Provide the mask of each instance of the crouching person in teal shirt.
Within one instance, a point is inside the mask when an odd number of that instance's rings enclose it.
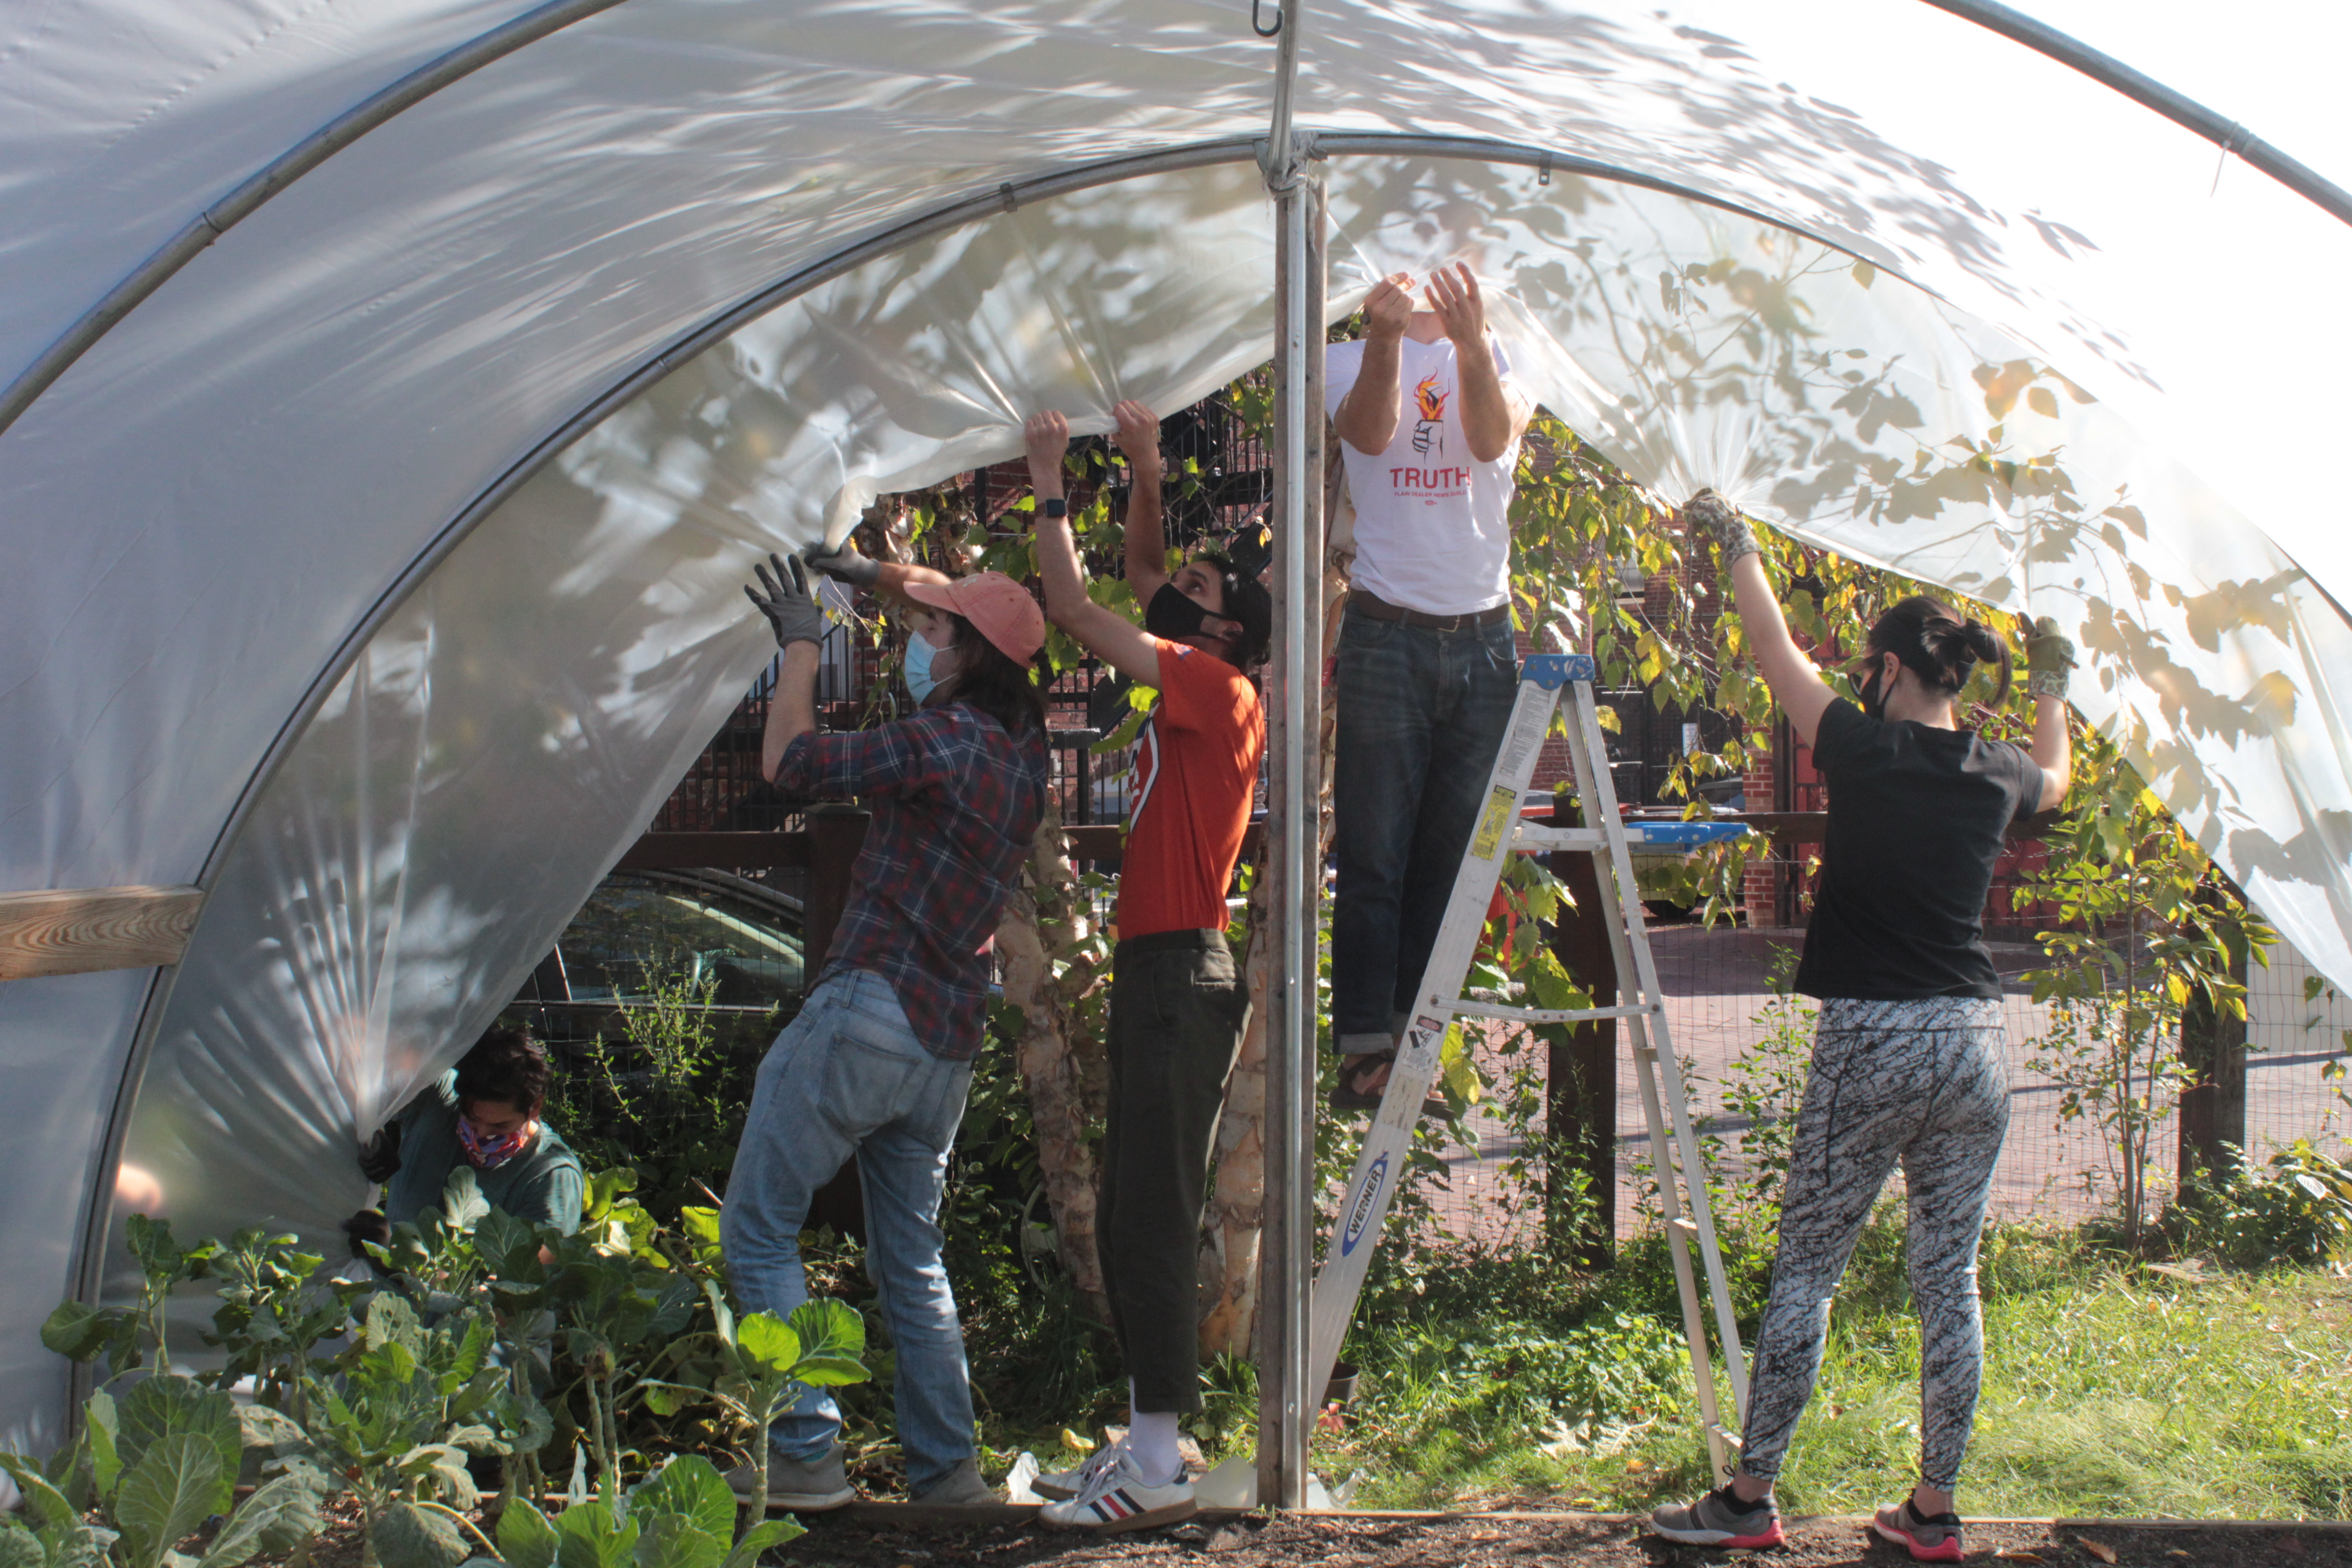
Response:
[[[451,1071],[420,1092],[360,1152],[361,1171],[372,1181],[386,1184],[382,1210],[362,1210],[345,1225],[354,1241],[388,1242],[392,1227],[440,1205],[451,1174],[461,1164],[472,1167],[481,1196],[492,1206],[532,1225],[551,1225],[568,1236],[578,1229],[583,1206],[583,1174],[580,1161],[556,1131],[541,1120],[550,1079],[543,1047],[517,1029],[497,1028],[487,1034]]]

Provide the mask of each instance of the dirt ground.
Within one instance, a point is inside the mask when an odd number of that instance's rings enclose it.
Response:
[[[1282,1568],[1310,1563],[1339,1568],[1533,1568],[1569,1563],[1580,1568],[1698,1568],[1751,1559],[1761,1568],[1903,1568],[1910,1561],[1900,1549],[1874,1540],[1855,1518],[1787,1521],[1788,1546],[1757,1554],[1674,1545],[1649,1536],[1629,1517],[1599,1515],[1316,1516],[1211,1515],[1169,1529],[1104,1537],[1055,1530],[1039,1524],[1032,1509],[918,1510],[896,1505],[859,1505],[835,1514],[808,1517],[808,1533],[767,1556],[768,1568],[1075,1568],[1084,1564],[1201,1564],[1204,1568]],[[1972,1523],[1968,1539],[1970,1563],[2068,1568],[2352,1568],[2352,1525],[2189,1524],[2155,1529],[2044,1521]],[[313,1544],[310,1568],[355,1568],[361,1554],[355,1516],[340,1499],[329,1510],[329,1530]]]
[[[770,1560],[811,1568],[1028,1568],[1032,1564],[1200,1563],[1229,1568],[1319,1563],[1338,1568],[1507,1568],[1555,1563],[1586,1568],[1693,1568],[1751,1557],[1760,1564],[1809,1568],[1852,1563],[1890,1568],[1910,1562],[1903,1550],[1874,1540],[1856,1519],[1790,1521],[1788,1547],[1764,1553],[1738,1553],[1663,1543],[1623,1516],[1226,1516],[1125,1536],[1075,1536],[1020,1516],[1001,1523],[900,1523],[877,1508],[809,1519],[810,1531]],[[2352,1527],[2215,1526],[2137,1529],[2041,1521],[1974,1524],[1968,1538],[1970,1563],[2051,1564],[2054,1568],[2251,1568],[2273,1564],[2305,1568],[2352,1564]]]

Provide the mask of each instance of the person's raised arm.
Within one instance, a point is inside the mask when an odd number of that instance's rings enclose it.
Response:
[[[1067,422],[1058,411],[1045,411],[1029,416],[1024,426],[1024,444],[1034,491],[1037,500],[1035,545],[1047,618],[1085,646],[1094,655],[1139,683],[1157,688],[1161,680],[1157,645],[1145,633],[1115,612],[1091,600],[1065,505],[1063,462],[1068,443]],[[1154,468],[1156,475],[1156,422],[1152,423]]]
[[[2043,775],[2043,786],[2037,811],[2053,811],[2062,804],[2071,783],[2071,741],[2065,696],[2069,675],[2076,663],[2074,644],[2062,634],[2054,618],[2044,616],[2038,619],[2026,641],[2028,655],[2028,690],[2035,698],[2035,720],[2030,752]]]
[[[814,695],[824,623],[824,612],[809,590],[800,560],[786,561],[772,553],[772,575],[765,563],[754,567],[764,593],[747,584],[745,592],[772,626],[782,653],[763,731],[761,768],[763,779],[773,783],[793,741],[816,731]]]
[[[1427,288],[1431,305],[1454,346],[1464,431],[1474,459],[1491,463],[1505,455],[1522,435],[1532,414],[1532,405],[1519,389],[1504,385],[1495,362],[1495,350],[1487,339],[1483,303],[1475,279],[1466,264],[1437,268]]]
[[[1157,416],[1143,404],[1129,398],[1114,405],[1115,442],[1128,460],[1131,482],[1124,529],[1124,562],[1126,577],[1139,606],[1148,605],[1160,588],[1168,583],[1162,502],[1162,462],[1159,441],[1160,426]]]
[[[1711,490],[1702,490],[1686,502],[1683,513],[1694,534],[1718,545],[1720,570],[1730,578],[1743,634],[1769,686],[1801,742],[1811,746],[1822,714],[1835,700],[1835,694],[1789,631],[1748,522],[1726,500]]]
[[[944,574],[920,564],[874,561],[856,551],[853,538],[845,536],[838,545],[803,551],[802,557],[812,569],[836,579],[852,587],[868,589],[911,604],[903,590],[908,583],[944,584],[953,581]]]
[[[1376,283],[1363,305],[1368,320],[1359,374],[1333,416],[1333,428],[1348,445],[1367,455],[1381,454],[1394,437],[1402,416],[1401,341],[1412,313],[1408,274],[1399,273]]]

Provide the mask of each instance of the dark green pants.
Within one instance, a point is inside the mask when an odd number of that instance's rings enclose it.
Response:
[[[1139,1412],[1191,1412],[1200,1409],[1197,1342],[1199,1232],[1209,1159],[1228,1076],[1237,1054],[1248,1005],[1248,994],[1221,931],[1180,930],[1122,941],[1115,950],[1108,1035],[1109,1091],[1097,1230],[1099,1258],[1116,1332]]]

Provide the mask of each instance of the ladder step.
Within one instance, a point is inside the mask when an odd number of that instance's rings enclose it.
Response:
[[[1599,830],[1591,828],[1553,828],[1521,823],[1513,840],[1514,847],[1522,850],[1553,850],[1599,852],[1606,848],[1605,837]]]
[[[1740,1435],[1726,1428],[1718,1421],[1706,1424],[1706,1431],[1737,1451],[1742,1447]]]
[[[1455,1015],[1488,1017],[1530,1023],[1569,1023],[1603,1019],[1647,1016],[1660,1010],[1656,1005],[1636,1005],[1591,1009],[1529,1009],[1465,998],[1454,998],[1439,1005]]]
[[[1665,1222],[1668,1228],[1675,1229],[1694,1237],[1698,1234],[1698,1227],[1695,1220],[1687,1216],[1679,1215]]]

